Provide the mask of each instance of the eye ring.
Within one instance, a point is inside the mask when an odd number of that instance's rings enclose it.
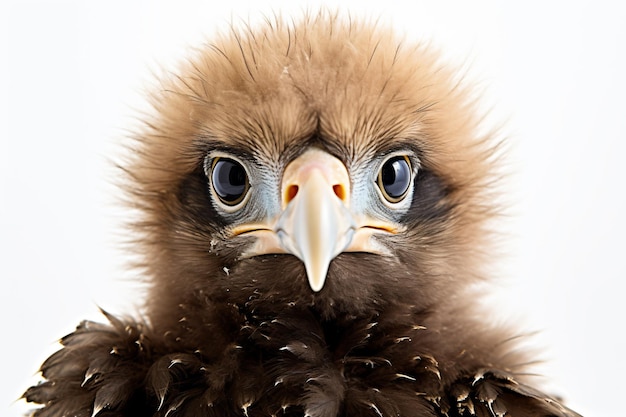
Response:
[[[386,200],[390,203],[398,203],[406,197],[411,186],[413,173],[410,159],[405,155],[395,155],[390,157],[382,164],[377,176],[376,182],[381,193]]]
[[[242,163],[233,158],[227,157],[216,157],[212,160],[209,175],[212,189],[214,194],[219,200],[223,204],[229,208],[233,208],[242,202],[246,196],[250,187],[248,174]]]

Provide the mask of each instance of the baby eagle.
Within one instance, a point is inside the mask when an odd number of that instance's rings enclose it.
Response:
[[[473,288],[485,279],[490,235],[488,222],[494,217],[495,146],[492,136],[480,128],[469,91],[426,45],[404,43],[382,27],[322,13],[292,24],[270,19],[258,29],[232,32],[203,47],[150,97],[155,111],[138,134],[128,166],[129,199],[140,214],[131,228],[149,287],[142,320],[123,319],[106,313],[108,324],[85,321],[61,341],[63,347],[42,364],[43,382],[25,391],[26,400],[44,405],[33,413],[41,417],[171,416],[262,417],[578,416],[556,400],[529,386],[527,364],[533,360],[518,351],[516,331],[496,326],[477,310]]]

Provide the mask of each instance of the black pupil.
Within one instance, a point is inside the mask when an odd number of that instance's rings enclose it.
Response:
[[[387,161],[383,166],[381,170],[381,183],[388,196],[395,199],[403,196],[409,187],[411,178],[411,170],[409,164],[403,156],[397,156]]]
[[[247,186],[247,178],[245,170],[237,161],[225,158],[221,158],[215,164],[212,173],[212,182],[216,193],[225,203],[236,203],[245,193]]]

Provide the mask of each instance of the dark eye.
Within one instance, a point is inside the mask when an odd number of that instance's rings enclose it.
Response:
[[[249,187],[247,174],[243,166],[238,162],[232,159],[226,158],[216,158],[212,163],[211,178],[212,186],[220,200],[226,205],[233,206],[242,201]]]
[[[391,203],[396,203],[402,200],[406,195],[409,189],[411,183],[412,171],[409,159],[405,156],[394,156],[386,161],[381,168],[378,174],[377,183],[384,197]]]

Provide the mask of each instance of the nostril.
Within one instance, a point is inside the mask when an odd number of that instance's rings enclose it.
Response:
[[[340,184],[336,184],[334,185],[333,186],[333,190],[335,194],[340,200],[345,201],[346,195],[345,188]]]
[[[299,189],[300,188],[296,185],[290,185],[287,189],[285,195],[285,203],[289,204],[288,203],[293,200],[297,194]]]

